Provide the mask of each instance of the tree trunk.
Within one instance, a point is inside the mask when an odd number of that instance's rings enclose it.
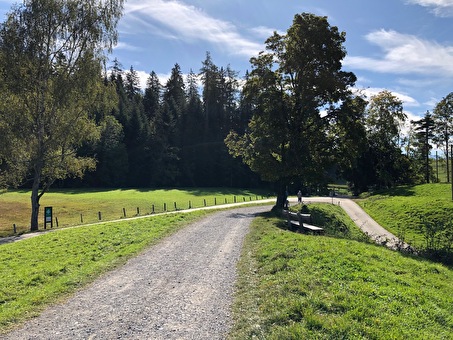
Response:
[[[447,183],[450,183],[450,171],[449,158],[448,143],[446,145],[446,161],[447,171],[446,169],[447,175]]]
[[[31,221],[30,223],[31,227],[30,231],[37,231],[38,229],[39,206],[40,195],[39,194],[40,177],[39,173],[36,172],[34,176],[33,185],[32,184],[31,203],[31,210],[32,208],[31,217]]]
[[[425,157],[426,179],[426,183],[430,183],[430,164],[429,155],[430,151],[429,144],[429,135],[428,124],[426,125],[425,138],[425,149],[426,147]]]
[[[447,174],[447,183],[450,183],[450,174],[449,157],[449,135],[446,130],[445,137],[446,156]]]
[[[276,208],[281,209],[287,207],[287,203],[288,195],[287,186],[283,184],[279,184],[278,186],[277,199],[276,204]]]

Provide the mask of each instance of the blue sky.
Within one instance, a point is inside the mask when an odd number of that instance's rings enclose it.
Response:
[[[155,70],[164,84],[172,67],[178,63],[184,73],[198,72],[208,50],[217,66],[229,66],[243,76],[250,67],[249,59],[264,48],[264,41],[275,31],[283,33],[290,27],[295,14],[307,12],[328,17],[329,23],[346,33],[346,49],[348,54],[343,64],[345,70],[354,72],[358,79],[356,86],[371,95],[387,88],[403,100],[405,110],[410,118],[422,115],[453,90],[453,0],[260,0],[130,0],[125,2],[125,12],[119,24],[119,42],[109,59],[117,58],[126,71],[132,66],[140,75],[144,84],[150,72]],[[15,1],[0,0],[0,15],[4,15]]]

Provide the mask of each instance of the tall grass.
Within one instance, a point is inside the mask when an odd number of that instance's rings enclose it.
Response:
[[[234,308],[235,325],[229,339],[449,339],[453,339],[453,271],[444,266],[414,257],[408,257],[380,246],[346,239],[323,236],[312,236],[289,232],[283,228],[281,219],[268,214],[256,219],[245,242],[242,258],[239,267],[240,271]]]
[[[109,221],[132,216],[163,212],[165,208],[170,211],[229,203],[247,201],[259,199],[266,195],[262,190],[250,190],[206,188],[208,189],[170,189],[150,190],[146,189],[110,190],[89,190],[85,189],[69,190],[53,190],[42,197],[40,204],[40,226],[42,230],[44,221],[43,212],[44,207],[53,206],[54,227],[58,218],[58,226],[63,227],[98,222],[100,212],[102,221]],[[29,230],[31,205],[30,200],[30,191],[17,190],[0,193],[0,237],[11,235],[13,231],[13,224],[16,224],[16,232],[21,233]]]

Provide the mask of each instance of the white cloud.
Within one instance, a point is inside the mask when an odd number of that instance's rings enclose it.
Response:
[[[363,94],[369,99],[372,97],[385,90],[389,91],[396,97],[403,102],[403,107],[419,107],[420,105],[418,101],[412,97],[406,94],[396,91],[388,89],[380,88],[374,88],[368,87],[370,88],[360,89],[356,90]]]
[[[429,106],[434,108],[440,101],[440,99],[432,97],[429,100],[424,103],[424,105]]]
[[[259,26],[251,29],[252,32],[258,37],[264,41],[266,39],[272,36],[273,36],[274,32],[276,32],[281,35],[285,35],[287,33],[282,31],[268,27],[264,26]]]
[[[442,17],[448,17],[453,16],[453,0],[408,0],[408,3],[415,4],[425,7],[429,7],[433,13],[437,16]]]
[[[261,38],[266,39],[273,35],[276,30],[268,27],[263,26],[259,26],[259,27],[252,28],[251,31],[257,36]]]
[[[235,26],[229,22],[216,19],[211,17],[201,10],[193,6],[190,6],[178,1],[149,0],[145,1],[141,0],[131,0],[126,2],[123,20],[125,29],[135,29],[137,22],[143,27],[148,28],[150,34],[154,34],[165,35],[166,38],[170,37],[184,41],[204,41],[215,45],[232,54],[243,55],[247,56],[256,55],[259,51],[263,49],[263,46],[255,42],[242,37]],[[156,31],[156,26],[160,27]]]
[[[147,81],[150,75],[150,73],[145,71],[139,71],[135,70],[139,78],[140,82],[140,87],[143,92],[146,89],[147,85]],[[157,76],[161,85],[164,86],[167,82],[171,75],[170,73],[162,74],[164,73],[158,73]]]
[[[351,56],[345,58],[344,64],[350,67],[384,73],[433,75],[444,77],[453,77],[453,46],[444,46],[432,41],[424,40],[412,35],[402,34],[392,30],[380,30],[368,34],[365,38],[369,42],[378,46],[385,52],[382,58],[358,57]]]
[[[141,47],[133,46],[129,44],[122,42],[118,42],[114,49],[119,50],[137,51],[141,51],[142,49]]]
[[[148,72],[142,71],[136,71],[137,74],[139,78],[140,82],[140,87],[143,92],[146,89],[147,81],[149,77],[150,74]]]

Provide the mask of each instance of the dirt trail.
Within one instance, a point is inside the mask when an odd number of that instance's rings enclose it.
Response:
[[[236,265],[240,255],[243,239],[247,232],[249,225],[257,213],[269,211],[269,206],[261,206],[224,211],[213,214],[196,223],[192,224],[154,246],[122,267],[107,274],[76,294],[65,303],[50,307],[38,317],[28,322],[21,328],[0,338],[17,340],[22,339],[224,339],[231,325],[230,310],[236,274]]]

